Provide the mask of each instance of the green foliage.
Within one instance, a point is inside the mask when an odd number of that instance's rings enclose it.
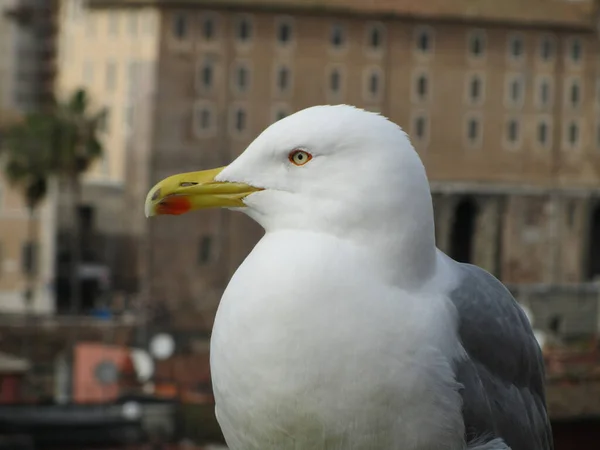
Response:
[[[92,162],[102,156],[102,148],[98,135],[107,114],[105,109],[91,114],[87,92],[79,88],[64,103],[58,102],[54,108],[46,112],[28,114],[21,123],[9,128],[4,133],[1,148],[5,174],[10,183],[21,188],[29,207],[34,209],[46,195],[48,179],[55,176],[78,182],[80,175],[88,169]]]

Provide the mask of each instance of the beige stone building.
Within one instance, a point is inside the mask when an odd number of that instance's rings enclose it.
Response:
[[[164,302],[178,309],[198,327],[196,311],[209,327],[221,292],[228,278],[262,233],[260,229],[244,216],[218,211],[145,221],[142,209],[144,196],[153,183],[170,174],[227,164],[264,128],[281,117],[314,104],[347,103],[380,112],[405,127],[427,166],[434,196],[438,246],[456,259],[481,265],[510,284],[521,286],[571,286],[586,282],[600,274],[600,175],[600,63],[596,21],[598,6],[595,1],[505,0],[501,3],[452,0],[441,2],[330,0],[315,2],[307,0],[184,1],[91,0],[87,11],[62,18],[60,87],[86,82],[100,101],[114,111],[106,137],[111,152],[103,167],[90,174],[91,179],[127,185],[124,210],[130,227],[140,240],[131,267],[142,282],[142,297],[154,306]],[[576,296],[588,299],[597,291],[576,289]]]

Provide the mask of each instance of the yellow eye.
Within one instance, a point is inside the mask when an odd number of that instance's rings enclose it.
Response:
[[[304,165],[312,159],[312,155],[309,153],[305,151],[301,150],[293,150],[289,155],[289,159],[294,165],[298,166],[302,166]]]

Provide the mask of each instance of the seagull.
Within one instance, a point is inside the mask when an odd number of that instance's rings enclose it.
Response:
[[[200,209],[221,207],[243,212],[262,226],[266,232],[232,277],[219,304],[211,339],[211,366],[217,418],[230,450],[553,450],[553,442],[544,393],[544,365],[541,351],[523,310],[502,283],[486,271],[474,265],[458,263],[436,248],[432,199],[426,171],[406,132],[384,116],[347,105],[325,105],[306,108],[270,125],[230,165],[216,169],[177,174],[160,181],[149,191],[145,204],[146,216],[177,215]]]

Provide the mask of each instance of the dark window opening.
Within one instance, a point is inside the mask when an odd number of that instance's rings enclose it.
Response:
[[[547,105],[549,101],[549,90],[550,90],[548,82],[545,81],[541,83],[540,90],[540,96],[541,104],[543,105]]]
[[[571,84],[570,97],[571,103],[573,107],[577,107],[579,105],[580,99],[580,92],[579,85],[575,83]]]
[[[214,20],[210,18],[206,18],[203,20],[202,27],[202,34],[203,38],[207,41],[212,41],[214,38],[216,34],[215,25]]]
[[[430,35],[427,31],[423,31],[419,33],[417,41],[417,46],[420,51],[424,53],[426,53],[430,51],[431,43],[431,39]]]
[[[174,19],[173,28],[173,34],[177,39],[182,40],[186,38],[188,30],[187,18],[182,14],[177,14]]]
[[[572,61],[577,63],[581,60],[582,56],[582,45],[579,39],[575,39],[572,44],[571,49],[571,57]]]
[[[284,91],[288,88],[289,82],[289,69],[286,67],[281,67],[278,72],[278,87],[280,91]]]
[[[203,108],[200,112],[200,128],[204,130],[209,129],[211,125],[211,116],[210,112],[207,108]]]
[[[286,44],[290,42],[291,40],[292,31],[291,29],[291,25],[287,23],[283,23],[279,25],[277,36],[278,36],[278,41],[282,44]]]
[[[375,96],[378,94],[379,90],[379,77],[377,73],[372,73],[369,78],[369,92],[371,96]]]
[[[245,130],[246,126],[246,114],[244,110],[239,108],[236,112],[235,119],[235,127],[238,132],[241,132]]]
[[[35,274],[37,269],[37,247],[36,243],[27,242],[23,245],[22,252],[22,270],[24,274]]]
[[[469,140],[473,142],[477,140],[479,136],[479,121],[475,119],[470,119],[468,123],[468,136]]]
[[[415,126],[415,134],[419,139],[423,139],[425,137],[427,130],[426,118],[422,116],[417,118],[416,117]]]
[[[548,125],[543,122],[538,125],[538,142],[543,145],[546,145],[548,141]]]
[[[472,55],[472,56],[479,57],[484,54],[484,48],[485,46],[483,38],[480,36],[474,36],[471,40],[470,51]]]
[[[477,213],[477,208],[474,201],[470,198],[466,198],[461,201],[456,208],[453,226],[451,231],[450,250],[450,255],[455,261],[466,263],[471,263],[473,259],[473,238]]]
[[[202,81],[204,88],[208,88],[212,87],[213,81],[213,75],[214,75],[212,66],[209,64],[205,64],[202,70]]]
[[[252,26],[249,20],[245,19],[243,19],[239,21],[237,29],[237,39],[243,42],[250,40],[252,33]]]
[[[417,92],[420,98],[423,99],[427,96],[428,86],[428,81],[426,76],[425,75],[421,75],[418,79],[417,84]]]
[[[553,56],[554,51],[554,47],[552,42],[549,38],[545,38],[542,42],[540,51],[542,60],[546,61],[550,60]]]
[[[508,124],[508,128],[507,132],[508,134],[508,140],[513,143],[517,141],[519,137],[519,125],[517,121],[515,120],[510,120]]]
[[[511,52],[512,56],[516,58],[520,58],[523,54],[523,43],[521,39],[519,38],[513,38],[511,42]]]
[[[369,45],[372,49],[376,49],[380,48],[382,39],[381,36],[381,32],[378,27],[373,27],[370,32],[369,37]]]
[[[331,32],[331,43],[334,47],[338,48],[344,45],[344,31],[342,26],[335,24],[337,25],[333,25]]]
[[[569,143],[574,146],[578,143],[579,139],[579,128],[577,124],[572,122],[569,126],[569,131],[568,135],[569,139]]]
[[[198,252],[198,264],[203,265],[209,263],[211,259],[212,253],[212,246],[213,242],[211,237],[206,236],[201,238],[199,245]]]
[[[521,84],[519,80],[514,80],[511,84],[511,98],[514,102],[518,102],[520,100],[521,96]]]
[[[592,280],[598,276],[600,276],[600,203],[594,207],[590,220],[590,225],[588,239],[589,244],[588,249],[586,273],[588,280]]]
[[[481,93],[481,81],[478,77],[474,77],[471,82],[470,85],[470,96],[472,101],[476,101],[479,100]]]
[[[331,91],[335,93],[339,92],[341,83],[341,75],[339,71],[340,70],[334,69],[336,70],[333,70],[330,76],[330,87]]]
[[[242,66],[238,68],[237,73],[237,85],[240,90],[244,90],[247,88],[248,82],[248,72],[247,68]]]

